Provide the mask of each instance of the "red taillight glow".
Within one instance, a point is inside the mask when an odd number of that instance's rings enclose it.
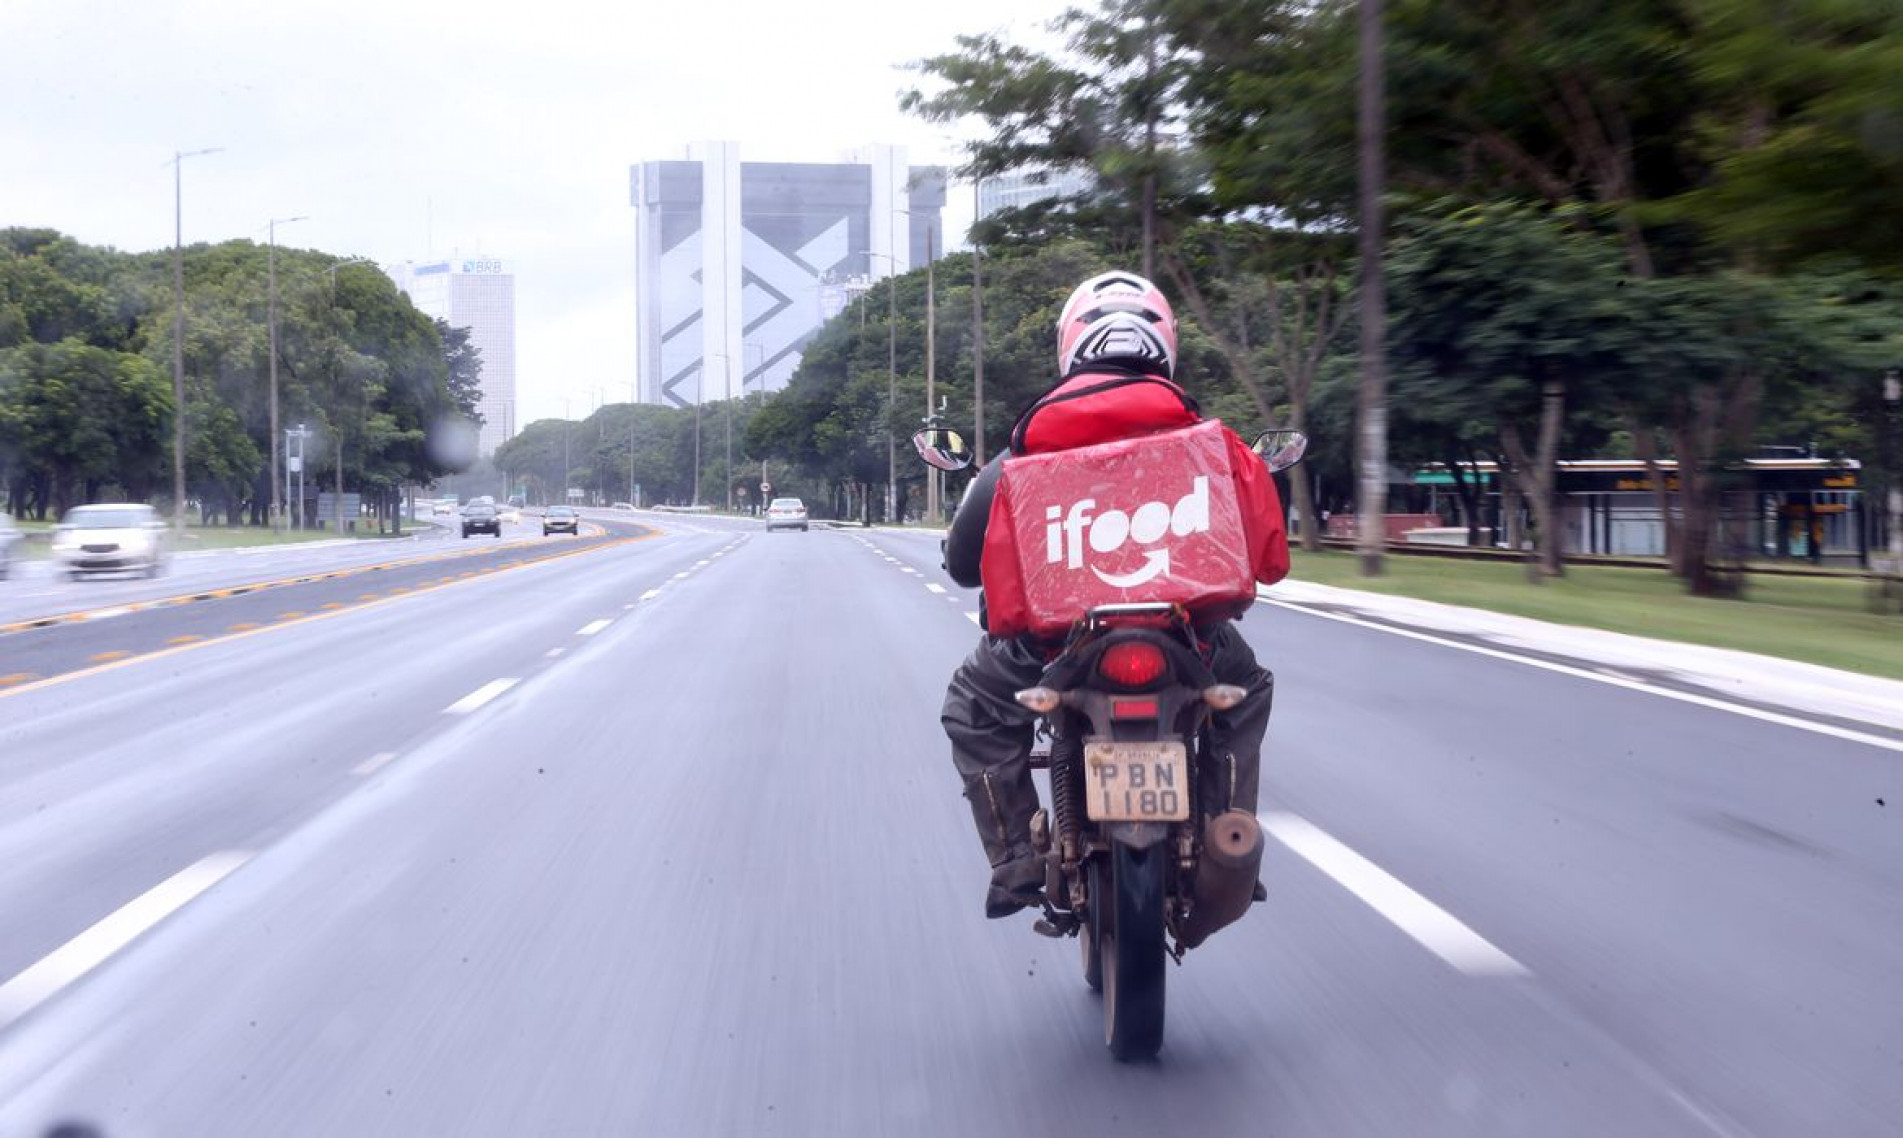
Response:
[[[1134,688],[1146,686],[1160,677],[1167,667],[1167,660],[1163,651],[1154,644],[1141,641],[1126,641],[1111,646],[1099,657],[1098,672],[1104,678],[1121,687]]]

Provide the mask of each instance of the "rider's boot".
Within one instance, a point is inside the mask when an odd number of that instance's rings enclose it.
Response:
[[[986,916],[993,919],[1007,917],[1028,907],[1042,906],[1045,872],[1042,858],[1033,850],[1030,838],[1030,821],[1037,808],[1037,798],[1027,762],[1021,760],[983,773],[967,781],[965,792],[992,871],[985,902]]]

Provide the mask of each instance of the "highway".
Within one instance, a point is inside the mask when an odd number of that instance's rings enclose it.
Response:
[[[1903,743],[1843,738],[1281,605],[1260,603],[1242,628],[1279,679],[1263,779],[1269,901],[1171,970],[1167,1040],[1155,1063],[1118,1065],[1102,1047],[1100,1005],[1079,978],[1076,945],[981,917],[986,869],[936,720],[946,678],[974,642],[976,599],[938,572],[935,536],[873,529],[765,534],[751,521],[595,513],[601,536],[498,543],[424,541],[384,559],[455,557],[0,635],[0,672],[36,676],[0,691],[0,1126],[0,1135],[421,1135],[878,1135],[1251,1133],[1277,1135],[1886,1135],[1903,1119]],[[120,604],[83,582],[34,605]],[[329,557],[314,550],[249,576],[296,577]]]

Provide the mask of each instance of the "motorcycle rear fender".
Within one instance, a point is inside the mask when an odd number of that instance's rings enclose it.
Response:
[[[1169,835],[1170,824],[1154,822],[1110,822],[1101,824],[1108,841],[1138,850],[1142,850],[1163,843]]]

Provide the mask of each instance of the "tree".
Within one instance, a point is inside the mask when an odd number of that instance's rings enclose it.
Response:
[[[442,344],[448,375],[448,386],[450,397],[459,413],[480,426],[485,422],[478,409],[482,396],[480,381],[482,366],[480,349],[471,343],[471,329],[467,327],[454,327],[439,317],[434,323]]]
[[[1490,424],[1505,478],[1524,496],[1534,514],[1537,576],[1563,573],[1555,484],[1560,445],[1568,438],[1583,449],[1591,413],[1605,405],[1607,380],[1631,374],[1634,342],[1618,252],[1597,236],[1525,207],[1498,205],[1458,208],[1443,216],[1410,220],[1390,259],[1393,300],[1392,348],[1397,403],[1415,418],[1438,419],[1455,432],[1473,420]]]

